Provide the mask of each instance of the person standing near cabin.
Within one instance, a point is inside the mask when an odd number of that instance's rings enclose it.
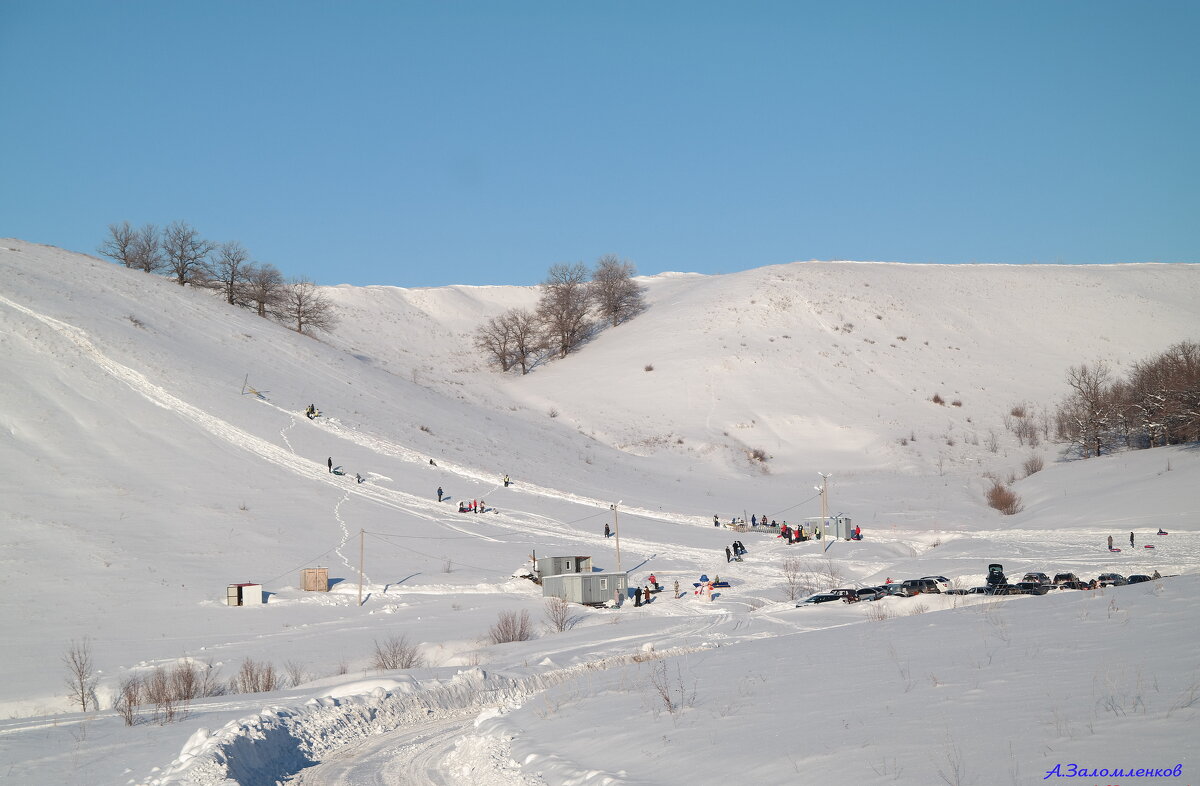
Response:
[[[1113,549],[1113,538],[1110,534],[1107,540],[1108,544],[1108,548],[1111,552]]]
[[[330,456],[327,460],[327,465],[329,473],[332,473],[333,466],[331,457]]]

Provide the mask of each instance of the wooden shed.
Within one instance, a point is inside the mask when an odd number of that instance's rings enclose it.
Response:
[[[603,572],[599,573],[567,573],[542,577],[543,597],[557,597],[569,602],[593,606],[602,605],[611,600],[619,593],[623,599],[627,593],[628,583],[628,574],[623,572]]]
[[[543,579],[548,576],[577,573],[592,573],[592,561],[590,556],[554,556],[538,559],[536,563],[538,576]]]
[[[251,583],[228,584],[227,591],[227,606],[261,605],[265,602],[261,584]]]
[[[321,592],[329,592],[328,567],[302,568],[302,590],[308,592],[314,591]]]

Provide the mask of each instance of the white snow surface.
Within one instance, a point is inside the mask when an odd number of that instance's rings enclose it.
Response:
[[[1005,426],[1017,404],[1041,417],[1064,396],[1067,367],[1103,359],[1118,373],[1182,340],[1200,340],[1200,265],[1031,266],[802,262],[719,276],[674,273],[645,278],[647,311],[525,376],[498,374],[472,346],[472,330],[490,315],[537,302],[536,289],[515,287],[327,287],[343,318],[334,334],[306,338],[200,291],[58,248],[0,239],[0,559],[8,584],[0,604],[0,784],[690,784],[1185,783],[1200,780],[1200,609],[1200,447],[1189,445],[1077,460],[1052,440],[1023,446]],[[990,561],[1013,577],[1029,570],[1165,574],[1163,581],[1041,597],[932,596],[799,608],[784,593],[788,558],[797,558],[813,590],[943,574],[961,587],[980,585]],[[303,675],[299,683],[266,694],[228,694],[195,700],[177,723],[125,725],[111,706],[121,680],[189,659],[231,679],[247,658]],[[652,572],[667,589],[645,607],[578,609],[574,627],[554,633],[538,586],[512,575],[537,555],[591,555],[595,569],[616,570],[615,540],[602,537],[617,502],[622,567],[638,585]],[[762,529],[738,534],[711,522],[755,514],[792,522],[819,514],[820,472],[829,474],[830,507],[862,525],[865,541],[788,545]],[[62,659],[71,641],[87,641],[96,666],[98,711],[69,704]],[[381,672],[371,667],[376,643],[399,635],[420,646],[425,666]],[[1015,479],[1024,510],[1002,517],[983,502],[988,473]],[[533,640],[490,645],[487,632],[502,612],[524,612],[535,622]],[[261,582],[268,602],[235,609],[224,604],[226,584]],[[301,568],[328,566],[331,592],[302,592]],[[710,599],[692,592],[700,573],[730,581]],[[750,551],[742,563],[724,564],[724,547],[738,537]],[[460,500],[486,500],[487,513],[458,514]],[[1022,464],[1036,454],[1046,469],[1023,478]],[[1182,776],[1112,774],[1179,767]],[[362,606],[358,605],[360,547],[365,557]],[[1070,765],[1105,775],[1065,778]]]

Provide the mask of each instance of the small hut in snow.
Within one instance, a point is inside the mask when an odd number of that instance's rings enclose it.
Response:
[[[549,576],[577,573],[592,573],[592,561],[590,556],[554,556],[542,558],[536,561],[537,573],[540,578],[544,579]]]
[[[558,597],[568,602],[595,606],[602,605],[614,599],[617,592],[623,599],[627,593],[628,583],[628,574],[624,572],[611,572],[589,573],[568,573],[544,576],[542,580],[543,597]]]

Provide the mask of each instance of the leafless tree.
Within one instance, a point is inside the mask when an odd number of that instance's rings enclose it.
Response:
[[[312,282],[305,278],[290,281],[281,289],[279,302],[274,311],[281,321],[301,333],[310,333],[315,329],[330,332],[337,323],[336,309],[332,301]]]
[[[1081,454],[1085,457],[1091,455],[1099,456],[1107,445],[1107,431],[1111,414],[1110,373],[1106,364],[1102,360],[1090,366],[1086,364],[1071,367],[1067,374],[1067,381],[1072,392],[1059,411],[1060,431],[1079,446]]]
[[[614,255],[604,255],[598,260],[592,275],[592,293],[596,307],[601,316],[614,327],[645,309],[644,288],[633,280],[636,270],[633,264],[627,260],[621,260]]]
[[[112,259],[128,268],[134,268],[134,251],[137,233],[128,221],[108,225],[109,235],[98,249],[99,253]]]
[[[155,272],[162,268],[163,264],[162,246],[159,232],[155,225],[147,223],[138,230],[134,239],[132,250],[132,267],[150,273]]]
[[[500,368],[501,372],[506,372],[513,366],[512,337],[512,332],[510,323],[506,318],[508,311],[498,316],[490,318],[482,325],[477,328],[474,337],[475,346]]]
[[[91,640],[86,636],[79,640],[72,639],[62,657],[63,664],[67,667],[68,676],[66,682],[69,691],[68,696],[72,703],[80,706],[81,711],[85,712],[90,708],[97,709],[95,690],[97,679],[91,649]]]
[[[257,265],[248,265],[246,271],[245,295],[248,301],[254,304],[256,311],[260,317],[265,317],[275,312],[285,285],[282,275],[276,267],[266,263]]]
[[[135,725],[139,719],[138,708],[142,701],[142,681],[136,676],[128,676],[121,681],[118,694],[114,704],[114,708],[122,718],[126,726]]]
[[[574,350],[591,334],[590,314],[592,301],[587,268],[581,262],[569,265],[561,264],[551,267],[546,280],[542,285],[542,294],[537,307],[537,318],[542,327],[548,343],[557,351],[560,357],[565,357]]]
[[[230,305],[239,304],[243,301],[247,275],[251,267],[249,260],[249,252],[237,241],[228,241],[217,247],[211,266],[211,284],[222,292],[223,299]]]
[[[257,662],[247,657],[242,663],[237,677],[231,679],[230,688],[233,693],[253,693],[273,691],[282,686],[281,676],[270,662]]]
[[[518,613],[511,611],[501,612],[496,623],[489,630],[489,640],[494,644],[522,641],[526,641],[533,638],[532,624],[528,611],[523,610]]]
[[[202,284],[209,278],[208,257],[214,247],[212,243],[203,239],[195,229],[184,221],[175,221],[164,230],[162,248],[165,256],[166,268],[179,285]]]
[[[375,650],[372,664],[378,670],[386,670],[420,668],[425,662],[418,645],[409,642],[406,636],[392,636],[381,642],[375,639]]]
[[[490,319],[476,331],[475,340],[476,346],[493,360],[504,372],[519,366],[522,375],[527,374],[545,348],[545,341],[540,331],[541,325],[535,314],[526,309],[516,308]]]
[[[581,615],[572,614],[572,605],[561,598],[551,597],[545,601],[545,617],[551,628],[557,632],[563,632],[575,626],[582,619]]]

